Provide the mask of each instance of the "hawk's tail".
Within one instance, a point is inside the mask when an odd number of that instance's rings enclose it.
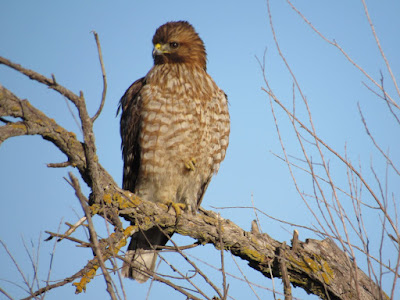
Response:
[[[142,283],[146,282],[150,276],[148,272],[152,273],[154,270],[157,256],[157,252],[154,250],[148,250],[139,249],[135,250],[128,250],[125,255],[125,260],[131,263],[124,262],[122,269],[122,276],[130,278]]]
[[[139,232],[133,235],[127,251],[125,255],[125,260],[121,272],[123,277],[128,277],[142,283],[146,282],[154,271],[157,257],[159,251],[153,250],[159,245],[164,246],[168,240],[164,233],[157,228],[153,228],[145,232]]]

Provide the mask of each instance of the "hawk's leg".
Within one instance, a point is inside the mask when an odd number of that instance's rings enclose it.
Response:
[[[175,210],[176,217],[178,218],[180,216],[182,208],[183,210],[187,208],[186,204],[182,203],[179,203],[169,200],[164,203],[168,206],[168,212],[171,207]]]
[[[191,158],[189,161],[185,162],[185,168],[189,170],[190,171],[195,171],[196,160],[195,158]]]

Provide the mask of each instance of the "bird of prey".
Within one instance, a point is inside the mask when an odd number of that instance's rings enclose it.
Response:
[[[179,204],[185,205],[186,209],[196,213],[212,177],[218,170],[221,162],[225,156],[229,141],[230,123],[227,98],[225,94],[215,83],[206,70],[206,52],[204,44],[192,25],[185,21],[167,22],[157,29],[153,38],[153,53],[154,65],[146,75],[133,83],[121,98],[119,107],[122,111],[120,125],[124,165],[123,174],[123,188],[148,201]],[[126,254],[122,270],[122,275],[145,283],[154,270],[157,256],[156,246],[165,245],[169,239],[158,226],[146,231],[140,231],[133,235]]]

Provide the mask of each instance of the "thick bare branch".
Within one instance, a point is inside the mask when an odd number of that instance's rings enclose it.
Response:
[[[295,251],[270,237],[266,234],[256,234],[245,231],[229,220],[221,219],[221,233],[218,229],[219,218],[214,212],[203,211],[196,215],[189,213],[182,213],[177,219],[174,212],[168,211],[168,207],[139,199],[129,192],[106,192],[104,196],[110,200],[106,202],[113,206],[117,205],[120,210],[123,206],[126,220],[136,221],[139,226],[145,230],[153,226],[153,222],[164,228],[167,234],[174,232],[194,238],[203,244],[209,243],[218,248],[223,244],[225,250],[229,251],[234,255],[248,261],[250,266],[269,277],[271,272],[273,276],[281,278],[280,258],[284,260],[291,283],[319,296],[324,299],[350,299],[356,295],[354,282],[351,278],[353,265],[349,263],[346,256],[331,240],[327,239],[322,241],[310,240],[303,242],[298,241],[297,250]],[[380,291],[367,275],[358,270],[360,276],[358,283],[360,287],[362,299],[377,299]],[[283,255],[279,256],[275,254],[282,250]]]
[[[0,127],[0,144],[10,137],[25,135],[40,135],[45,139],[52,142],[56,146],[67,156],[71,165],[76,166],[83,174],[86,167],[86,160],[84,156],[82,144],[77,139],[75,134],[66,130],[60,126],[52,119],[48,117],[39,110],[34,107],[26,100],[21,100],[4,87],[0,85],[0,116],[6,117],[6,116],[23,119],[19,122],[9,122],[5,125]]]
[[[69,164],[78,169],[82,177],[89,186],[92,186],[92,182],[91,177],[87,170],[86,161],[87,161],[83,144],[79,141],[74,133],[66,130],[58,124],[55,120],[48,117],[35,107],[31,105],[29,101],[20,99],[4,87],[0,85],[0,117],[7,117],[22,118],[21,122],[8,122],[4,125],[0,127],[0,145],[7,139],[15,136],[28,135],[39,135],[51,142],[62,152],[67,156]],[[98,162],[96,162],[99,169],[103,171],[99,172],[100,176],[106,176],[99,179],[104,185],[108,182],[115,183],[110,175],[106,173]]]
[[[12,62],[6,58],[0,57],[0,63],[10,67],[25,75],[31,79],[39,82],[58,92],[70,100],[77,107],[82,126],[84,141],[83,145],[84,149],[84,154],[87,163],[86,170],[89,176],[86,179],[90,178],[91,182],[87,182],[92,189],[94,202],[100,200],[102,194],[99,175],[99,170],[98,168],[94,133],[93,132],[93,120],[90,118],[86,108],[85,100],[82,91],[79,96],[68,89],[58,84],[54,76],[50,79],[32,70],[25,68],[18,64]]]

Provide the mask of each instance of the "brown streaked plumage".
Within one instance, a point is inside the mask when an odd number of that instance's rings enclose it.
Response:
[[[123,188],[131,191],[146,200],[157,202],[172,202],[186,204],[188,209],[195,213],[199,206],[213,174],[218,171],[220,163],[224,159],[229,140],[230,124],[226,96],[206,72],[206,52],[203,42],[190,24],[184,21],[166,23],[158,28],[153,38],[154,52],[153,50],[154,65],[147,75],[133,83],[120,100],[122,146],[124,163]],[[164,245],[169,240],[157,227],[145,232],[140,232],[133,236],[126,254],[126,259],[132,262],[123,264],[122,275],[144,282],[150,277],[145,273],[154,271],[157,253],[154,249],[158,245]]]

